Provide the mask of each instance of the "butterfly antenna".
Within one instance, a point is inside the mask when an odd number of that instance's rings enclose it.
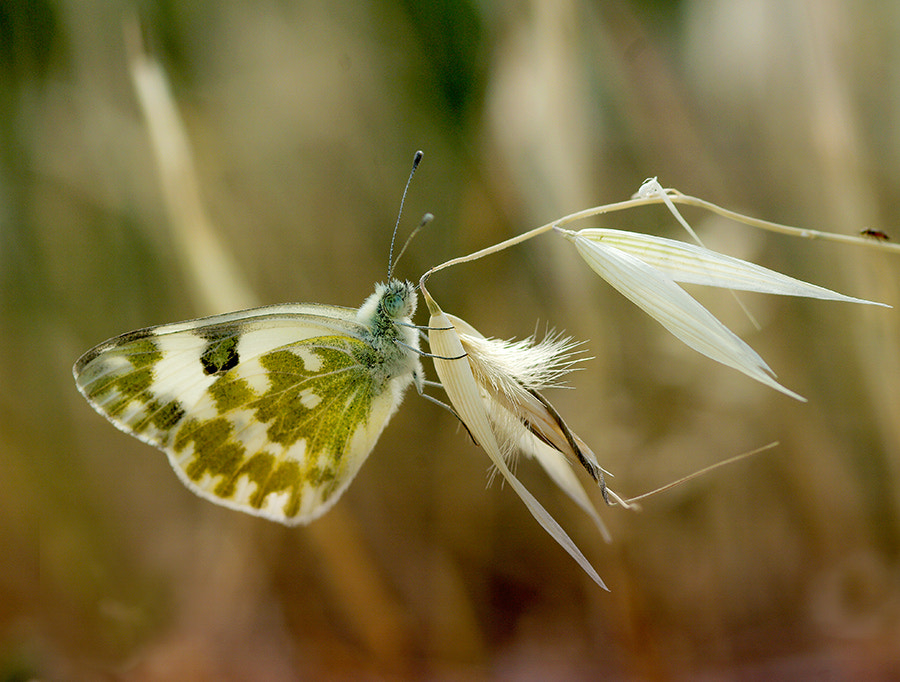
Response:
[[[389,255],[389,261],[388,280],[392,277],[396,262],[393,258],[393,253],[396,236],[402,214],[404,202],[412,179],[423,157],[424,153],[420,150],[415,153],[411,170],[401,198],[400,208],[398,212],[398,216],[392,236]],[[400,253],[401,255],[409,241],[408,239]],[[427,223],[425,220],[419,229]],[[400,259],[398,254],[397,260]]]
[[[405,252],[410,243],[420,230],[433,220],[434,216],[430,213],[426,213],[423,217],[420,223],[411,233],[407,238],[404,243],[392,265],[389,272],[389,279],[391,278],[395,266]]]

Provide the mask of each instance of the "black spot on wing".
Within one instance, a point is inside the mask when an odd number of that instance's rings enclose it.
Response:
[[[208,375],[218,374],[234,368],[240,362],[237,346],[239,337],[233,328],[221,328],[212,330],[204,330],[203,336],[209,341],[202,354],[200,360],[204,373]]]

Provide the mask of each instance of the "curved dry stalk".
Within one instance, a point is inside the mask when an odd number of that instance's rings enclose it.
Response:
[[[751,217],[719,206],[711,202],[685,194],[675,189],[662,189],[649,193],[642,193],[646,181],[641,190],[630,199],[574,212],[556,220],[471,254],[451,259],[432,268],[424,274],[423,278],[451,266],[473,261],[522,243],[556,228],[593,217],[646,205],[667,204],[677,204],[698,207],[734,221],[764,230],[807,239],[816,239],[854,245],[894,253],[900,253],[900,243],[893,243],[880,238],[832,233],[806,228],[799,228]],[[699,239],[688,224],[681,220],[679,221],[699,244]]]
[[[640,509],[640,506],[633,504],[638,501],[668,490],[706,474],[718,468],[732,464],[771,449],[779,445],[779,441],[776,441],[755,449],[729,458],[702,468],[695,472],[646,493],[625,500],[626,503],[636,509]]]

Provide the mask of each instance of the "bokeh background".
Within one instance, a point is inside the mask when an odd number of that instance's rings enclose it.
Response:
[[[162,454],[113,429],[77,395],[69,368],[82,351],[125,330],[261,303],[311,301],[357,306],[385,276],[390,233],[414,150],[426,151],[401,223],[402,238],[427,210],[437,217],[403,256],[397,274],[414,279],[428,268],[580,209],[628,198],[646,177],[756,217],[850,235],[866,228],[900,236],[900,4],[838,0],[514,1],[111,2],[3,0],[0,17],[0,679],[94,680],[525,679],[699,680],[899,679],[900,670],[900,257],[870,249],[769,234],[686,209],[685,214],[711,247],[840,291],[893,304],[894,310],[754,295],[741,296],[763,326],[755,331],[727,292],[697,291],[698,297],[767,359],[785,385],[810,399],[803,405],[695,354],[593,275],[568,244],[552,236],[432,277],[430,289],[442,306],[493,337],[522,337],[550,325],[584,340],[591,359],[552,400],[611,472],[616,491],[633,496],[724,458],[776,440],[781,447],[649,499],[640,513],[601,508],[615,540],[606,546],[591,523],[530,462],[519,462],[518,475],[578,542],[612,590],[601,592],[542,530],[508,487],[487,486],[488,461],[447,413],[411,394],[339,505],[308,528],[288,529],[203,502],[181,486]],[[670,216],[656,206],[590,223],[683,238]],[[178,147],[179,133],[192,149],[192,166]],[[166,91],[181,120],[166,120]],[[151,95],[142,105],[133,73]],[[141,60],[141,44],[161,70]]]

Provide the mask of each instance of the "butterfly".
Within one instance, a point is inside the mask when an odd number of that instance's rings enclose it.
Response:
[[[410,384],[423,388],[418,331],[411,323],[418,297],[412,283],[393,279],[378,285],[359,309],[317,304],[289,304],[268,306],[143,329],[112,338],[85,353],[72,368],[78,389],[95,409],[122,430],[164,451],[183,483],[196,494],[218,504],[291,525],[307,523],[323,514],[336,502],[365,461]]]
[[[411,321],[418,301],[414,284],[393,278],[393,271],[406,246],[392,259],[399,218],[392,238],[387,283],[380,283],[358,309],[319,304],[287,304],[267,306],[142,329],[112,338],[81,355],[72,368],[77,387],[93,408],[122,430],[164,451],[182,482],[193,492],[215,503],[289,525],[305,524],[321,516],[336,502],[358,472],[412,383],[422,395],[425,382],[419,357],[419,330]],[[424,154],[416,152],[400,205],[400,216],[410,182]]]

